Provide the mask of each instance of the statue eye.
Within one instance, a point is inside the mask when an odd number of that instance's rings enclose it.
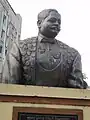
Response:
[[[52,23],[57,22],[60,24],[61,24],[61,20],[60,19],[52,18],[48,20],[48,21]]]
[[[56,20],[55,18],[52,18],[48,20],[48,21],[53,23],[57,21]]]

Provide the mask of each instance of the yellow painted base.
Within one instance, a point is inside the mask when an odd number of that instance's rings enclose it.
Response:
[[[0,84],[0,120],[12,120],[13,114],[13,107],[26,107],[43,108],[47,108],[64,109],[68,109],[68,110],[72,109],[83,110],[83,120],[90,120],[90,90],[76,89],[58,88],[48,87],[30,86],[14,85],[4,84]],[[61,102],[64,98],[65,104],[65,106],[62,101],[60,104],[59,99]],[[66,103],[66,99],[68,101],[73,101],[72,104],[67,102]],[[26,99],[26,98],[30,99],[30,103],[29,101],[25,101],[24,98]],[[33,102],[34,98],[34,96],[37,101],[38,99],[38,102],[36,101]],[[42,100],[43,98],[43,102],[40,103],[39,99]],[[76,102],[78,101],[81,101],[80,105]],[[19,102],[18,96],[19,97],[21,98]],[[48,102],[48,101],[52,101],[52,103]],[[54,103],[53,101],[58,101]],[[46,99],[47,101],[45,101]]]

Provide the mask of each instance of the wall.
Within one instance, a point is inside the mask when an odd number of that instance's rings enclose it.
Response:
[[[5,60],[5,57],[8,51],[10,51],[10,50],[14,41],[15,42],[18,44],[18,40],[20,40],[21,33],[21,29],[22,19],[20,15],[21,14],[16,14],[11,6],[7,0],[0,0],[0,50],[1,48],[0,53],[0,73],[1,75],[3,65]]]

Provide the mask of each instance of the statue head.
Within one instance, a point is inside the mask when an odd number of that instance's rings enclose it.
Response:
[[[42,11],[38,14],[38,19],[37,23],[39,31],[39,33],[40,33],[46,37],[51,38],[55,38],[57,34],[58,34],[60,30],[61,20],[61,16],[58,12],[57,10],[53,9],[46,9]]]

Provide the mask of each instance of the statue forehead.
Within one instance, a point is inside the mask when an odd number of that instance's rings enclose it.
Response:
[[[58,12],[52,11],[51,11],[48,16],[53,17],[60,18],[61,20],[61,16]]]
[[[45,20],[46,18],[55,17],[61,20],[61,16],[58,12],[57,10],[53,9],[46,9],[44,10],[43,10],[38,14],[37,19],[40,20]]]

